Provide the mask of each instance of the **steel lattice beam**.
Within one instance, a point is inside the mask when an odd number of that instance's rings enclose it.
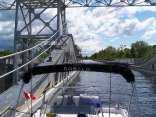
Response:
[[[137,0],[66,0],[65,4],[67,8],[68,7],[118,7],[133,6],[156,6],[156,1],[154,0],[141,0],[143,1]]]
[[[61,7],[67,8],[78,7],[117,7],[134,6],[156,6],[156,1],[154,0],[60,0],[61,2]],[[24,9],[35,8],[47,8],[48,5],[48,8],[57,8],[57,0],[21,0],[21,5]],[[14,9],[15,11],[16,0],[0,0],[0,10],[12,10]],[[53,2],[53,4],[49,5],[50,2]]]

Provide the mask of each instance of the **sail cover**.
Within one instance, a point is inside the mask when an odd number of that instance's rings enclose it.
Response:
[[[49,73],[59,72],[74,71],[93,71],[98,72],[115,73],[120,74],[125,78],[128,83],[133,83],[135,80],[134,75],[130,69],[129,70],[128,66],[121,65],[115,64],[109,64],[111,65],[105,64],[92,64],[88,63],[90,64],[82,63],[76,63],[72,64],[60,64],[56,65],[40,66],[34,67],[30,69],[26,72],[24,74],[23,79],[24,83],[28,84],[30,80],[33,74],[34,75]]]

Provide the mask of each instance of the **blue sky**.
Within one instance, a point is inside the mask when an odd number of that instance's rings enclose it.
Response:
[[[66,18],[68,25],[68,32],[72,34],[77,45],[81,48],[82,48],[82,54],[90,56],[92,54],[109,46],[118,47],[120,47],[120,45],[126,45],[129,49],[131,45],[131,43],[142,40],[146,42],[151,45],[156,44],[156,7],[95,7],[90,8],[84,7],[86,8],[70,8],[66,10]],[[0,11],[0,36],[1,34],[0,43],[0,50],[2,50],[6,49],[9,45],[13,45],[14,31],[14,15],[13,11]],[[53,15],[54,15],[54,9],[53,11],[47,10],[45,14],[44,15],[44,19],[47,19]],[[35,31],[39,30],[40,25],[37,25],[40,23],[36,23],[34,27]]]
[[[141,40],[146,42],[150,45],[156,44],[156,7],[136,7],[116,8],[112,8],[109,7],[105,8],[95,8],[91,10],[88,8],[89,9],[84,8],[84,10],[80,11],[75,10],[77,9],[69,9],[67,12],[70,14],[67,14],[67,20],[74,23],[69,28],[79,46],[82,48],[82,54],[85,55],[90,55],[102,49],[104,49],[109,46],[118,47],[120,47],[120,45],[126,45],[129,49],[131,45],[131,44]],[[82,34],[79,32],[83,32]]]

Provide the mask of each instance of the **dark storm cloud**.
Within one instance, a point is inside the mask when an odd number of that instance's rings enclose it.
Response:
[[[9,40],[5,39],[7,40],[1,39],[1,36],[0,38],[0,50],[2,50],[6,49],[10,46],[13,46],[13,40],[7,39]]]
[[[125,35],[130,36],[135,29],[137,24],[137,22],[135,21],[131,21],[129,22],[125,22],[125,26],[123,28],[123,32],[121,32]]]
[[[123,30],[123,34],[129,36],[131,35],[133,30],[127,29],[128,30]]]
[[[0,30],[0,36],[6,35],[7,36],[14,34],[14,28],[4,28]]]
[[[136,21],[138,20],[128,19],[128,20],[122,21],[115,23],[111,26],[110,27],[109,31],[110,31],[112,35],[114,34],[115,35],[119,33],[127,36],[133,35],[131,34],[136,30],[136,26],[138,22]]]
[[[9,11],[5,10],[1,10],[0,13],[0,21],[14,21],[15,19],[15,11],[13,10],[7,10]]]
[[[12,46],[13,44],[14,29],[14,27],[12,27],[12,24],[5,22],[0,22],[0,50],[3,50],[8,48],[8,46]]]

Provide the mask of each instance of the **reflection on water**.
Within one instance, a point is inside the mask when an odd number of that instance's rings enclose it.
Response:
[[[108,105],[108,103],[110,96],[109,97],[110,91],[110,76],[112,81],[111,86],[111,98],[112,102],[117,103],[114,101],[117,101],[121,103],[121,105],[127,106],[129,102],[130,98],[131,90],[131,84],[127,83],[125,79],[120,75],[116,74],[105,73],[97,72],[81,72],[79,76],[80,78],[77,83],[76,85],[81,86],[91,86],[93,87],[99,92],[103,106],[106,105]],[[153,76],[148,74],[142,73],[135,71],[133,71],[134,74],[136,79],[136,83],[138,96],[139,103],[142,114],[142,117],[156,117],[156,77]],[[136,108],[131,108],[132,110],[133,115],[135,114]],[[93,61],[86,61],[91,63]],[[132,102],[133,105],[136,102]]]

